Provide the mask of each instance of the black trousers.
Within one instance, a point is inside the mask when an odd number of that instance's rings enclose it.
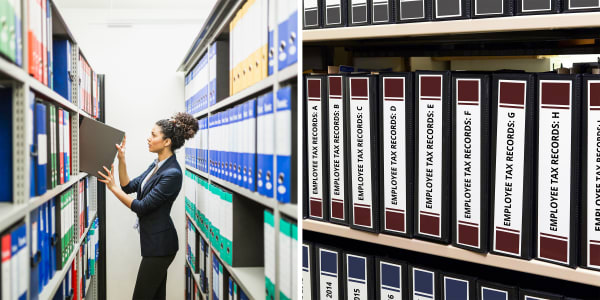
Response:
[[[166,292],[167,272],[168,268],[175,257],[175,255],[170,256],[148,257],[143,257],[138,271],[136,283],[133,295],[133,299],[136,300],[140,299],[147,300],[153,299],[164,300],[166,299]]]

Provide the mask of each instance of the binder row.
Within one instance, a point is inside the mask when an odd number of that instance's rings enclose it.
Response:
[[[0,26],[0,54],[20,66],[22,66],[22,46],[22,21],[21,17],[22,7],[22,2],[17,0],[2,0],[0,3],[0,16],[4,21]]]
[[[532,299],[545,299],[552,300],[573,299],[546,292],[525,289],[500,283],[481,280],[475,277],[448,272],[418,265],[395,259],[363,254],[355,252],[342,250],[328,245],[315,244],[305,240],[302,245],[302,287],[303,299],[458,299],[505,300],[519,299],[523,300]]]
[[[185,268],[186,284],[186,290],[185,288],[186,295],[185,299],[188,300],[204,300],[201,293],[205,293],[204,290],[203,292],[194,279],[193,273],[191,269],[186,264]]]
[[[79,53],[79,100],[80,98],[79,104],[80,108],[95,119],[99,119],[99,100],[100,98],[98,74],[92,69],[86,59]]]
[[[0,86],[0,99],[4,99],[0,105],[0,139],[4,141],[8,145],[12,145],[13,137],[12,138],[13,132],[12,108],[13,102],[13,89],[9,87]],[[0,177],[5,179],[0,181],[0,203],[5,202],[13,202],[13,155],[12,147],[0,147],[0,159],[3,163],[0,169]]]
[[[297,299],[297,291],[298,285],[296,260],[297,262],[297,244],[298,240],[297,235],[297,226],[293,220],[282,217],[280,219],[280,224],[278,247],[279,247],[278,276],[277,282],[279,285],[279,299]],[[274,257],[274,253],[270,254]]]
[[[49,189],[53,189],[58,185],[66,183],[70,180],[71,168],[71,127],[70,112],[65,110],[51,102],[43,100],[34,93],[30,91],[29,96],[29,117],[27,121],[32,125],[32,131],[28,137],[30,148],[30,197],[42,195]]]
[[[52,225],[62,222],[55,222],[56,213],[56,204],[55,199],[51,199],[32,211],[30,214],[30,228],[31,236],[30,240],[31,256],[30,289],[30,299],[37,299],[38,296],[53,277],[57,269],[57,263],[60,259],[61,249],[56,247],[56,242],[58,239],[56,232],[56,226]],[[57,249],[59,257],[57,261]]]
[[[199,290],[206,294],[208,290],[207,264],[209,251],[209,245],[200,234],[190,220],[186,218],[187,222],[187,245],[186,258],[191,266],[191,274],[199,274],[200,278],[200,285]]]
[[[525,0],[394,0],[304,0],[304,15],[303,29],[310,29],[353,26],[378,25],[382,24],[438,21],[475,18],[500,17],[506,16],[599,11],[600,5],[597,1],[577,0],[553,0],[547,1]]]
[[[43,84],[52,88],[53,82],[52,26],[51,0],[26,0],[28,16],[27,36],[28,42],[28,73]],[[22,48],[20,42],[19,33],[16,29],[13,34],[17,35],[17,56],[16,63],[20,66],[19,54]],[[16,12],[20,15],[20,11]]]
[[[185,77],[185,86],[184,90],[186,107],[186,111],[191,114],[197,113],[215,104],[229,95],[228,86],[229,86],[228,67],[229,63],[228,48],[228,43],[224,41],[216,41],[210,45],[208,52],[201,57],[199,61]]]
[[[269,92],[223,111],[212,114],[208,117],[199,119],[199,132],[190,145],[186,147],[186,164],[217,177],[267,197],[273,197],[283,203],[295,203],[296,199],[292,194],[292,142],[292,105],[296,96],[295,87],[290,85],[281,87],[276,94]]]
[[[581,266],[598,270],[600,266],[600,235],[594,215],[599,209],[595,200],[596,175],[596,121],[600,120],[596,106],[600,106],[600,75],[561,75],[550,73],[490,73],[431,71],[418,71],[414,73],[393,73],[377,75],[313,75],[305,77],[305,173],[308,183],[305,187],[305,217],[346,225],[356,229],[429,240],[483,253],[489,252],[526,259],[534,258],[571,267]]]
[[[262,230],[262,222],[257,216],[261,213],[260,205],[246,199],[242,200],[240,196],[214,184],[209,184],[205,179],[186,170],[185,175],[185,186],[186,210],[208,239],[210,244],[218,251],[222,260],[232,267],[262,265],[263,250],[259,247],[250,246],[251,241],[247,239],[248,236],[259,237]]]
[[[79,249],[75,258],[69,267],[66,275],[53,297],[52,300],[80,300],[85,298],[87,288],[91,283],[92,276],[96,274],[96,264],[98,257],[98,243],[99,239],[98,234],[98,219],[95,219],[86,238]]]
[[[27,295],[29,266],[30,261],[27,252],[26,224],[23,222],[19,222],[0,235],[1,260],[0,261],[0,281],[1,299],[25,299]]]
[[[227,271],[227,269],[223,268],[223,265],[214,252],[212,254],[212,277],[213,283],[211,291],[212,293],[212,299],[225,299],[225,297],[229,296],[229,299],[238,300],[245,300],[249,299],[245,291],[241,289],[235,280],[230,275]]]

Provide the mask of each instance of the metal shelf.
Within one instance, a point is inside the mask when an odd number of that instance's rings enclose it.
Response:
[[[64,278],[71,264],[79,251],[79,247],[80,247],[84,239],[89,232],[90,227],[88,226],[76,245],[75,249],[65,264],[65,267],[62,268],[62,270],[57,270],[53,278],[47,284],[39,295],[40,300],[52,299],[57,290]],[[92,220],[96,219],[96,215],[94,212]]]
[[[586,13],[573,13],[506,17],[478,19],[471,19],[436,22],[425,22],[369,26],[345,27],[325,29],[303,30],[303,42],[323,42],[337,40],[376,39],[403,38],[412,37],[488,33],[523,31],[552,30],[600,27],[600,12],[588,12]]]
[[[186,169],[187,169],[192,172],[198,175],[202,176],[208,180],[209,178],[209,174],[198,169],[192,167],[188,165],[186,165]]]
[[[449,245],[445,245],[414,239],[405,238],[384,234],[376,234],[349,228],[345,226],[311,220],[303,220],[303,230],[307,230],[332,235],[408,250],[433,255],[475,263],[479,264],[548,277],[600,287],[600,272],[579,268],[575,269],[536,260],[530,260],[530,261],[492,254],[486,254],[478,253],[466,250]]]
[[[231,183],[218,178],[214,178],[211,176],[209,180],[210,181],[218,184],[236,193],[254,201],[262,205],[270,208],[275,209],[277,202],[274,198],[270,198],[251,191]]]
[[[265,290],[264,271],[264,267],[232,267],[224,262],[220,257],[219,252],[213,245],[208,242],[212,250],[217,256],[225,268],[236,281],[240,287],[244,290],[251,299],[265,299],[266,295]],[[196,223],[194,219],[186,212],[186,216],[198,231],[204,240],[210,241]]]
[[[52,198],[58,195],[88,175],[88,174],[83,172],[75,176],[71,175],[71,179],[66,183],[57,186],[53,189],[49,190],[44,194],[36,197],[31,198],[29,201],[29,212]]]
[[[29,208],[28,204],[0,203],[0,232],[4,231],[21,219],[23,219],[28,212],[29,212]]]
[[[23,69],[4,57],[0,56],[0,79],[11,79],[16,80],[21,82],[25,82],[29,76]]]
[[[298,216],[298,206],[299,205],[290,203],[286,204],[278,203],[279,211],[285,215],[294,219],[295,220],[297,220]]]
[[[275,83],[287,81],[296,77],[298,73],[297,68],[297,63],[296,63],[266,78],[243,90],[218,102],[214,105],[198,113],[194,114],[194,118],[199,118],[210,113],[220,110],[224,107],[229,106],[241,101],[245,100],[251,96],[264,91],[270,88],[272,89]]]

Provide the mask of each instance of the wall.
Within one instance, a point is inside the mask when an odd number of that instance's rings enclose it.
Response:
[[[97,72],[106,74],[106,124],[125,130],[127,137],[126,153],[129,177],[134,178],[144,171],[156,156],[148,151],[146,139],[150,134],[153,125],[158,119],[169,118],[174,112],[184,111],[183,92],[183,74],[175,72],[204,21],[189,11],[157,11],[125,10],[117,11],[81,9],[61,9],[65,20],[91,65]],[[131,299],[141,258],[138,232],[132,229],[136,216],[107,190],[107,254],[107,299]],[[180,249],[169,270],[167,288],[167,299],[180,299],[184,297],[185,234],[185,216],[183,191],[174,204],[171,214],[177,228],[180,245]],[[180,166],[184,166],[183,148],[176,153]],[[189,17],[179,23],[176,18]],[[132,22],[133,26],[123,25]],[[107,22],[114,25],[107,27]]]

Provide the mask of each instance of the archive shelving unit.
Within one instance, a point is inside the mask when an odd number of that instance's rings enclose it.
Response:
[[[204,53],[208,53],[210,44],[228,36],[229,23],[244,3],[244,0],[229,1],[225,0],[217,0],[208,16],[206,21],[185,56],[177,71],[187,74],[200,59]],[[253,201],[272,211],[274,216],[275,240],[275,278],[278,278],[279,246],[278,248],[279,230],[279,221],[282,215],[296,222],[298,213],[298,205],[293,203],[286,204],[280,203],[273,197],[266,197],[233,184],[187,165],[185,169],[204,178],[210,183],[215,183],[238,195],[244,197],[239,201]],[[278,71],[278,60],[275,59],[274,71],[272,75],[237,93],[220,100],[215,104],[193,115],[196,119],[209,116],[231,106],[241,103],[251,97],[270,90],[275,94],[281,85],[286,82],[297,83],[298,68],[297,63]],[[236,281],[243,290],[247,292],[250,299],[265,299],[265,280],[264,267],[246,267],[234,268],[223,262],[223,266]],[[211,299],[212,271],[212,266],[207,272],[209,295],[202,293],[203,299]],[[209,241],[191,216],[186,213],[186,218],[191,221],[204,240]],[[279,284],[275,283],[275,291],[276,299],[279,299]],[[219,252],[211,246],[208,261],[212,261],[212,251]],[[193,274],[196,283],[200,285],[198,274]],[[298,133],[293,133],[292,138],[299,141]],[[292,109],[292,114],[298,116],[299,112]],[[299,176],[292,178],[300,183]],[[275,36],[277,36],[277,27],[275,27]],[[292,149],[293,154],[298,149]],[[276,163],[274,158],[274,169]],[[186,266],[190,264],[186,261]],[[278,1],[274,1],[277,5]]]
[[[305,54],[303,70],[320,69],[327,70],[328,65],[346,64],[350,61],[347,56],[342,58],[336,57],[342,48],[351,57],[397,57],[402,58],[406,68],[411,70],[409,57],[432,57],[440,61],[456,58],[463,59],[477,59],[477,57],[497,57],[534,58],[546,55],[573,54],[593,54],[600,53],[600,12],[585,12],[542,15],[519,16],[415,23],[314,29],[302,30],[303,50]],[[600,272],[578,267],[574,269],[533,259],[529,261],[490,253],[482,254],[448,245],[384,234],[378,234],[352,229],[348,227],[326,222],[304,219],[301,224],[304,231],[365,242],[374,245],[380,245],[487,266],[563,280],[567,282],[600,287]]]
[[[0,55],[0,86],[12,87],[12,123],[13,191],[12,202],[0,203],[0,232],[5,231],[18,222],[24,221],[27,229],[27,245],[25,250],[29,258],[30,252],[30,213],[41,205],[65,191],[89,175],[89,183],[90,223],[97,218],[104,220],[103,213],[99,211],[103,203],[104,195],[101,191],[100,183],[92,176],[83,172],[79,172],[79,122],[80,116],[91,117],[79,107],[79,76],[78,71],[80,50],[74,37],[54,2],[50,0],[50,7],[52,14],[52,36],[67,38],[72,42],[72,68],[71,75],[74,79],[72,83],[72,103],[53,90],[28,74],[28,61],[27,57],[28,41],[27,37],[28,11],[27,1],[22,1],[21,17],[23,52],[23,63],[20,67]],[[36,95],[70,112],[71,132],[71,176],[69,181],[48,190],[44,194],[31,198],[29,197],[30,179],[30,150],[26,139],[27,133],[33,130],[32,125],[27,122],[28,103],[29,91],[33,91]],[[90,283],[86,288],[87,292],[86,299],[104,299],[105,274],[100,273],[105,271],[103,251],[97,264],[99,272],[91,278]],[[57,271],[39,295],[39,300],[52,299],[68,271],[66,267]],[[75,250],[64,264],[70,267],[91,227],[85,228],[83,233],[79,233],[78,214],[78,202],[74,201],[75,220],[74,235],[78,237],[75,243]],[[104,118],[104,81],[101,85],[101,122]],[[29,288],[30,274],[27,274],[27,299],[31,298]]]

